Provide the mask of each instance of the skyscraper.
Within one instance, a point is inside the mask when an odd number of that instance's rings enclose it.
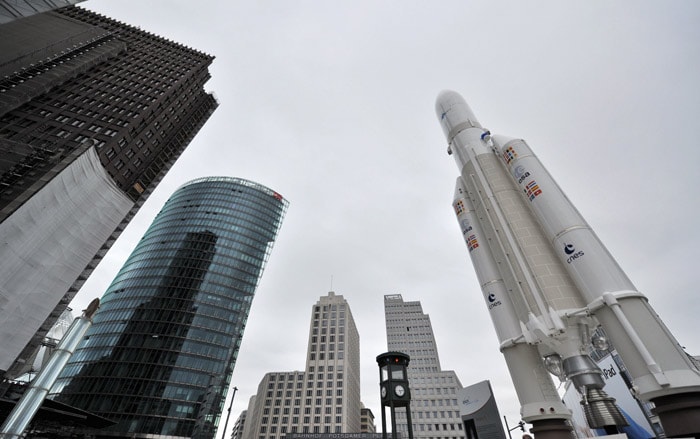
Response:
[[[159,436],[197,438],[214,438],[255,290],[289,203],[281,195],[257,183],[237,178],[211,177],[192,181],[179,188],[167,202],[103,296],[101,308],[93,319],[94,323],[52,390],[56,400],[103,416],[118,422],[105,435],[151,438]]]
[[[85,0],[0,0],[0,24],[9,22],[19,18],[25,17],[43,12],[78,3]]]
[[[10,377],[18,375],[85,280],[217,106],[215,98],[203,89],[213,57],[100,15],[74,6],[11,21],[0,26],[0,279],[0,353],[0,373]]]
[[[312,307],[312,312],[305,371],[267,373],[259,385],[256,396],[251,399],[246,415],[243,439],[281,439],[288,433],[359,433],[361,429],[361,417],[359,347],[359,337],[349,305],[342,295],[331,292],[324,296]]]
[[[413,424],[413,434],[415,438],[452,439],[465,437],[459,410],[457,395],[462,386],[455,372],[441,370],[437,347],[429,315],[423,313],[422,307],[419,301],[404,302],[400,294],[384,296],[385,315],[388,351],[402,352],[410,356],[410,364],[408,368],[408,375],[411,392],[411,416]],[[400,410],[397,414],[397,430],[407,435],[407,421],[405,413]]]

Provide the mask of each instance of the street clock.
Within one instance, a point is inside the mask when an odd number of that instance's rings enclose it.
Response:
[[[408,426],[408,433],[409,439],[413,439],[410,406],[411,395],[408,380],[407,369],[410,359],[409,355],[399,352],[387,352],[376,357],[380,373],[380,389],[382,409],[382,417],[383,439],[387,439],[386,432],[386,428],[385,407],[390,407],[392,432],[392,437],[396,439],[396,428],[395,407],[404,407]]]

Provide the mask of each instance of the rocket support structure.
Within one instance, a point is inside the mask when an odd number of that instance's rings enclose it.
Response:
[[[53,385],[72,355],[85,334],[92,324],[92,318],[99,307],[100,299],[94,299],[80,317],[75,318],[73,322],[46,363],[25,392],[0,428],[0,439],[17,439],[26,437],[25,431],[40,408]]]
[[[453,205],[521,405],[521,414],[524,420],[534,425],[533,432],[550,437],[564,437],[570,415],[560,400],[549,372],[563,380],[570,380],[579,392],[590,427],[612,430],[627,423],[614,402],[605,392],[600,370],[588,354],[590,346],[590,332],[599,326],[603,328],[620,355],[632,377],[636,397],[654,404],[667,436],[700,436],[700,373],[640,292],[634,286],[586,222],[523,140],[494,136],[481,126],[463,98],[455,92],[445,91],[437,99],[436,112],[448,142],[448,153],[453,155],[460,171]]]

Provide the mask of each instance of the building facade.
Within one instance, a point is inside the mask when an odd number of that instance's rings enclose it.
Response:
[[[214,57],[78,7],[68,7],[15,20],[0,26],[0,239],[0,277],[4,279],[0,292],[0,374],[10,378],[19,375],[70,301],[131,219],[218,105],[214,97],[203,89]]]
[[[85,0],[0,0],[0,25],[17,19],[71,5]]]
[[[407,370],[411,392],[411,415],[413,426],[413,434],[415,438],[443,439],[458,439],[466,437],[460,417],[460,408],[457,393],[463,387],[454,371],[445,371],[441,368],[435,339],[429,315],[424,313],[419,301],[405,302],[400,294],[385,295],[384,301],[388,351],[402,352],[410,356],[410,363]],[[405,412],[396,411],[397,430],[407,437],[408,427]]]
[[[231,435],[231,439],[242,439],[245,422],[247,414],[247,410],[243,410],[237,419],[233,427]]]
[[[368,408],[363,407],[361,410],[361,433],[376,433],[376,425],[374,421],[374,416],[371,410]]]
[[[59,377],[52,391],[55,400],[95,413],[117,422],[100,435],[135,438],[173,437],[190,438],[213,438],[218,424],[255,290],[289,203],[281,195],[257,183],[237,178],[211,177],[192,181],[179,188],[167,202],[103,296],[102,304],[87,335]]]
[[[359,356],[360,352],[359,337],[349,305],[342,295],[331,292],[323,297],[312,307],[312,316],[309,334],[305,371],[267,373],[259,385],[256,396],[252,398],[247,411],[243,439],[280,439],[291,433],[359,433],[361,429],[360,366]]]

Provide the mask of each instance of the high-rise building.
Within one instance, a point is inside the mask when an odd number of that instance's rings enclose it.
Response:
[[[0,26],[0,279],[0,353],[0,375],[14,377],[21,373],[48,332],[90,274],[131,219],[218,105],[213,96],[203,90],[214,57],[78,7],[68,7],[15,20]]]
[[[0,24],[7,23],[16,19],[52,10],[84,1],[85,0],[0,0]]]
[[[331,292],[324,296],[312,307],[312,316],[309,334],[305,371],[267,373],[260,383],[255,398],[251,398],[246,417],[243,439],[280,439],[289,433],[359,433],[361,428],[360,371],[359,356],[360,352],[359,337],[349,305],[342,295]]]
[[[259,184],[238,178],[212,177],[194,180],[180,187],[165,204],[104,295],[92,326],[52,389],[55,400],[101,415],[118,423],[99,435],[135,438],[214,438],[255,290],[289,203],[281,195]]]
[[[415,438],[454,439],[465,437],[459,409],[458,392],[462,386],[455,372],[449,370],[443,371],[441,367],[434,335],[429,315],[423,313],[422,307],[419,301],[404,302],[400,294],[384,295],[385,315],[388,351],[402,352],[410,356],[410,363],[407,369],[411,392],[411,415],[413,426],[413,434]],[[405,412],[399,410],[396,414],[397,430],[406,436],[408,428]]]

